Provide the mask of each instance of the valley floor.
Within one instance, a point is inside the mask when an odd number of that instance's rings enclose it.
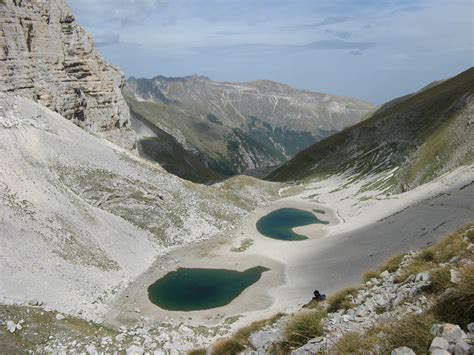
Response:
[[[252,321],[269,317],[279,312],[293,312],[310,300],[315,289],[329,294],[341,288],[358,284],[362,273],[382,263],[386,258],[396,254],[429,246],[445,234],[455,230],[474,219],[474,167],[463,167],[433,182],[401,194],[391,195],[378,191],[359,191],[368,181],[361,181],[347,184],[347,179],[337,177],[304,185],[286,187],[280,190],[280,199],[268,207],[259,208],[245,218],[241,226],[233,231],[231,237],[223,236],[177,249],[158,261],[121,294],[117,301],[111,308],[107,321],[113,324],[132,323],[144,317],[150,325],[159,320],[170,320],[193,327],[205,325],[210,327],[233,323],[227,330],[236,329]],[[147,287],[168,272],[179,267],[199,267],[243,270],[258,265],[270,268],[255,285],[251,286],[229,305],[211,310],[190,312],[176,312],[164,311],[151,304],[147,297]],[[318,218],[331,222],[327,225],[312,225],[296,228],[295,231],[308,236],[309,240],[288,242],[276,240],[262,236],[256,229],[255,225],[259,218],[271,211],[284,207],[291,207],[311,211],[315,209],[326,212],[318,214]]]

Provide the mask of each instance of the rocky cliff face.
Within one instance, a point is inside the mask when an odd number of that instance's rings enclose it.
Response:
[[[128,79],[124,94],[133,114],[171,135],[188,151],[192,152],[199,161],[215,172],[226,175],[240,173],[249,169],[257,169],[284,162],[309,145],[360,121],[373,108],[370,104],[349,98],[295,89],[280,83],[264,80],[242,83],[229,83],[215,82],[206,77],[194,75],[189,77],[170,78],[159,76],[152,79]],[[157,156],[157,161],[167,160],[154,150],[150,152],[150,140],[141,143],[142,151],[147,150],[149,155]]]
[[[74,17],[65,0],[40,1],[4,0],[0,2],[0,89],[30,98],[60,114],[86,130],[99,133],[123,147],[131,149],[134,144],[134,133],[129,127],[129,110],[121,94],[123,83],[123,76],[119,70],[105,62],[99,55],[89,34],[75,22]]]

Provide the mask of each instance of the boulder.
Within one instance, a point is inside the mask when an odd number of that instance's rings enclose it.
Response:
[[[452,269],[450,271],[450,279],[451,283],[457,284],[461,282],[461,276],[459,272],[459,271]]]
[[[468,328],[469,333],[474,333],[474,322],[473,323],[469,323],[467,326],[467,330]]]
[[[249,342],[251,346],[255,349],[263,349],[265,348],[272,343],[277,339],[279,335],[279,331],[277,330],[270,330],[266,331],[259,331],[250,335],[249,340]]]
[[[463,338],[462,340],[458,340],[456,344],[449,349],[452,350],[455,355],[470,355],[474,353],[474,352],[471,345],[469,345]]]
[[[446,339],[437,336],[437,337],[434,338],[430,346],[429,351],[432,352],[435,350],[439,349],[440,350],[447,350],[449,347],[449,343]]]
[[[441,336],[445,339],[450,343],[457,343],[458,341],[466,339],[466,335],[458,325],[454,325],[448,323],[443,325],[442,330]]]
[[[427,282],[431,280],[431,276],[429,272],[421,272],[416,275],[415,280],[417,282]]]
[[[432,354],[430,355],[450,355],[450,352],[446,350],[440,349],[436,349],[430,353]]]

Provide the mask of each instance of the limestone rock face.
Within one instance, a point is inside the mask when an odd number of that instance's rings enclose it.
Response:
[[[99,133],[123,147],[130,149],[135,143],[134,133],[129,126],[129,110],[120,92],[124,82],[122,73],[117,69],[103,60],[98,53],[91,37],[81,26],[76,23],[73,15],[65,0],[5,0],[0,2],[0,90],[14,93],[32,99],[58,113],[88,131]]]

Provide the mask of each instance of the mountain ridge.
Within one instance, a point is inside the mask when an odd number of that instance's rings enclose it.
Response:
[[[401,189],[411,188],[431,179],[436,176],[457,166],[472,161],[473,148],[472,144],[473,130],[469,120],[472,115],[473,106],[474,68],[469,69],[449,79],[433,83],[414,93],[394,100],[374,111],[372,115],[363,121],[307,148],[269,174],[266,179],[277,181],[305,179],[328,174],[356,174],[362,175],[382,170],[401,169],[397,173],[401,182]],[[450,154],[454,160],[439,158],[439,154]],[[440,165],[430,172],[430,163]]]
[[[193,153],[200,164],[220,174],[227,176],[275,165],[286,160],[308,145],[362,119],[373,107],[369,104],[353,99],[295,89],[287,85],[268,80],[260,80],[243,83],[215,82],[206,77],[197,75],[170,78],[158,75],[151,79],[129,78],[123,93],[133,114],[137,115],[174,137],[187,150]],[[160,162],[160,153],[155,151],[156,161]]]

